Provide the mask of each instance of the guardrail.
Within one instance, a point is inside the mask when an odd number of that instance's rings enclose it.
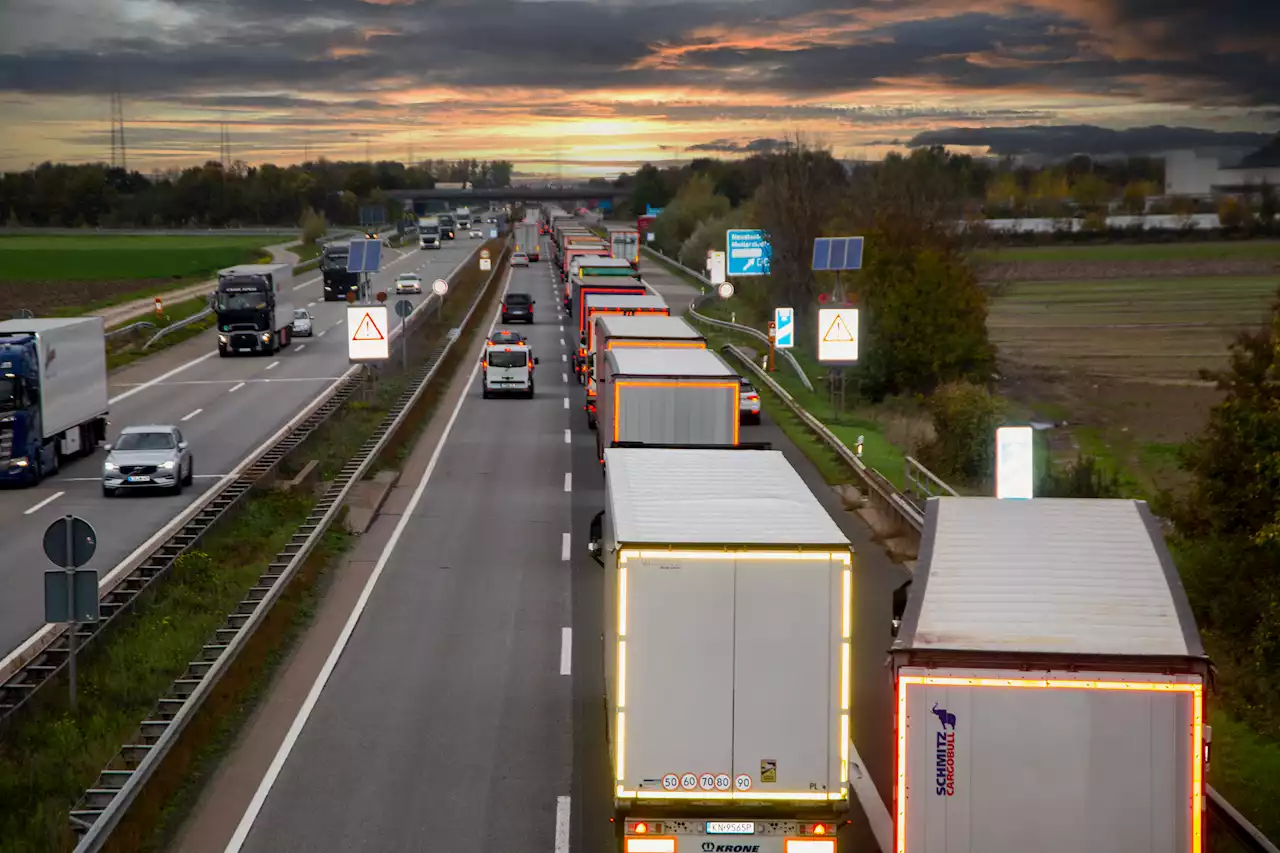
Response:
[[[141,346],[143,350],[149,349],[156,342],[172,333],[195,324],[212,315],[214,311],[213,307],[208,307],[203,310],[160,329]]]
[[[204,701],[234,661],[339,514],[353,486],[361,480],[436,375],[437,370],[459,338],[450,336],[429,355],[414,381],[397,400],[375,432],[343,468],[283,550],[276,557],[221,628],[160,701],[152,717],[141,722],[132,743],[126,745],[101,774],[95,787],[88,789],[70,816],[73,828],[84,833],[75,853],[89,853],[101,849]],[[459,327],[465,329],[506,267],[498,262],[474,298]]]
[[[149,321],[138,321],[105,333],[103,337],[108,339],[114,336],[141,330],[145,328],[154,328],[156,323]]]
[[[696,319],[709,325],[727,329],[752,336],[767,346],[770,342],[767,335],[751,327],[709,317],[698,312],[697,308],[705,300],[715,297],[715,287],[706,277],[658,251],[642,246],[642,251],[661,258],[663,262],[678,268],[684,273],[698,281],[703,291],[702,297],[694,302],[689,311]],[[792,368],[806,388],[810,391],[814,390],[811,381],[793,355],[787,349],[775,350]]]
[[[876,531],[882,535],[907,537],[918,549],[924,521],[922,504],[930,497],[959,495],[956,491],[913,458],[907,456],[906,475],[910,497],[902,493],[876,470],[868,466],[819,420],[803,409],[787,391],[755,363],[751,357],[736,346],[731,344],[723,347],[722,351],[734,356],[762,383],[785,404],[806,427],[821,439],[863,482],[869,505],[891,524],[888,531]],[[1248,853],[1280,853],[1280,849],[1268,839],[1211,786],[1206,785],[1206,805],[1213,825],[1219,826]]]
[[[335,411],[356,386],[357,368],[351,367],[333,383],[205,493],[104,576],[99,583],[101,621],[77,625],[77,646],[82,649],[93,642],[106,626],[133,606],[142,592],[169,570],[176,558],[195,545],[217,520],[239,501],[248,490]],[[0,730],[48,684],[68,667],[70,630],[66,625],[46,624],[0,662]],[[451,279],[477,254],[478,245],[445,277]],[[431,297],[419,303],[409,321],[421,316],[434,301]],[[395,323],[389,335],[393,345],[400,335],[402,326]]]

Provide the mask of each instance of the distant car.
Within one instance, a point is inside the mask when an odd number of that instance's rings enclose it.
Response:
[[[534,322],[534,307],[535,303],[530,294],[526,293],[507,293],[502,302],[501,317],[501,323],[506,324],[517,320],[531,324]]]
[[[469,237],[473,239],[483,238],[484,236],[483,232],[479,229],[474,229],[474,228],[469,231]]]
[[[306,308],[299,308],[294,310],[294,317],[292,325],[292,332],[294,336],[302,336],[311,337],[313,334],[313,319],[309,312]]]
[[[746,379],[742,377],[740,393],[740,424],[758,425],[761,421],[761,404],[758,392]]]
[[[497,224],[498,221],[496,217],[489,217],[486,221],[490,224]]]
[[[526,341],[526,337],[512,330],[497,330],[490,336],[489,340],[490,344],[500,345],[500,344],[523,343]]]
[[[126,427],[121,432],[115,444],[105,445],[108,455],[104,462],[102,488],[104,497],[116,496],[121,489],[149,488],[165,489],[173,494],[180,494],[184,486],[193,482],[193,459],[186,440],[176,426],[147,425]]]
[[[395,285],[395,291],[397,295],[407,293],[419,294],[423,293],[421,277],[413,273],[403,273],[397,277]]]
[[[522,252],[514,252],[510,257],[510,267],[521,266],[528,267],[530,262],[527,254]]]

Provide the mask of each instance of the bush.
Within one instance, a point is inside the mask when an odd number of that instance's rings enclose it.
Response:
[[[326,218],[309,206],[304,212],[299,223],[302,229],[302,243],[312,245],[329,230]]]
[[[973,484],[985,482],[992,478],[995,458],[995,430],[1000,426],[1005,410],[1004,400],[990,393],[986,387],[968,382],[954,382],[940,387],[927,402],[936,437],[919,451],[920,461],[943,479]]]
[[[1121,498],[1121,490],[1118,475],[1101,465],[1095,457],[1080,455],[1076,461],[1056,469],[1051,464],[1038,481],[1036,492],[1039,497],[1072,498]]]

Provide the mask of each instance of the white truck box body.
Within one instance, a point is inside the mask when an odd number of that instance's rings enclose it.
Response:
[[[732,813],[785,801],[841,810],[847,802],[849,635],[852,554],[849,542],[779,451],[613,448],[608,450],[604,525],[606,676],[616,801],[626,803],[712,802]],[[754,837],[720,840],[756,843]]]
[[[594,349],[593,338],[595,327],[593,317],[604,312],[621,316],[634,316],[642,314],[655,314],[669,316],[669,306],[661,296],[621,293],[587,293],[583,309],[583,330],[586,336],[586,341],[580,345],[580,353],[583,357]],[[640,283],[628,278],[582,277],[579,281],[579,287],[585,284],[603,284],[607,286],[636,286]]]
[[[1156,521],[1144,502],[1125,500],[1038,499],[1022,501],[964,497],[930,500],[912,594],[892,654],[897,685],[897,762],[902,769],[896,789],[896,853],[949,853],[956,850],[1035,850],[1039,853],[1202,851],[1204,697],[1207,663],[1187,599]]]
[[[34,334],[37,338],[39,378],[42,391],[41,404],[42,438],[47,439],[106,414],[108,409],[107,374],[103,317],[71,317],[42,319],[13,319],[0,321],[0,335]]]
[[[514,251],[521,252],[531,255],[540,255],[540,248],[537,222],[526,221],[516,224],[515,229],[516,246]]]
[[[271,279],[275,305],[275,331],[291,328],[295,309],[293,298],[293,266],[288,263],[269,263],[267,264],[246,264],[224,269],[219,272],[219,277],[226,275],[267,275]]]
[[[740,376],[716,354],[706,350],[647,348],[620,348],[607,351],[604,358],[604,368],[597,380],[598,441],[602,450],[616,442],[637,442],[660,445],[717,445],[731,447],[739,443]]]
[[[604,372],[602,353],[613,347],[657,347],[681,349],[706,349],[706,339],[684,319],[667,315],[636,315],[632,316],[603,314],[595,317],[596,329],[592,338],[595,348],[588,356],[589,363],[595,366],[586,381],[587,396],[595,396],[596,390],[595,376]]]

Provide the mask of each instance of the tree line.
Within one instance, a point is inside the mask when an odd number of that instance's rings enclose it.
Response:
[[[848,170],[825,152],[797,145],[786,151],[733,163],[705,159],[673,171],[646,166],[630,177],[631,208],[664,207],[654,224],[656,247],[693,269],[703,269],[708,248],[724,251],[726,229],[763,228],[770,233],[773,255],[771,276],[737,280],[737,318],[762,329],[777,305],[794,306],[800,328],[813,328],[819,295],[834,290],[834,276],[810,270],[814,237],[860,235],[866,238],[862,270],[844,275],[847,294],[860,308],[862,361],[852,372],[853,390],[871,403],[895,395],[921,400],[932,418],[935,437],[915,454],[936,473],[953,482],[988,488],[994,476],[994,430],[1009,418],[1009,407],[997,392],[996,348],[986,333],[987,297],[971,262],[977,238],[957,225],[966,202],[989,176],[974,159],[933,148]],[[1203,433],[1184,448],[1182,463],[1192,482],[1184,493],[1153,496],[1153,507],[1172,523],[1171,538],[1198,620],[1220,672],[1220,698],[1238,716],[1272,737],[1280,737],[1280,292],[1267,322],[1260,330],[1241,332],[1231,347],[1230,368],[1204,376],[1217,382],[1225,398],[1212,410]],[[1065,465],[1042,464],[1037,494],[1047,497],[1120,497],[1118,477],[1087,456]],[[813,341],[800,334],[796,346],[812,355]]]
[[[514,165],[508,161],[432,160],[409,166],[396,162],[350,162],[321,160],[291,166],[232,164],[211,161],[199,166],[147,175],[102,164],[63,164],[47,162],[23,172],[8,172],[0,176],[0,220],[9,226],[60,227],[216,228],[261,225],[296,226],[307,210],[317,212],[330,222],[343,225],[359,224],[361,206],[383,207],[392,221],[399,207],[386,193],[409,188],[430,189],[438,182],[454,182],[477,188],[510,187]]]

